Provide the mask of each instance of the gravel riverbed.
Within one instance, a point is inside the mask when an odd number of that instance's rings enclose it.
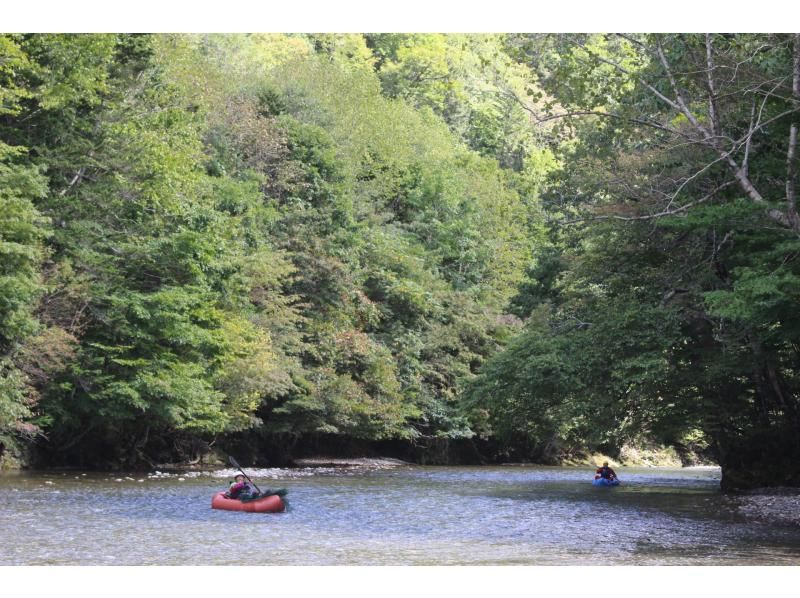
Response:
[[[770,488],[756,490],[740,495],[735,495],[731,497],[741,514],[750,519],[766,522],[800,526],[800,489],[794,488]]]

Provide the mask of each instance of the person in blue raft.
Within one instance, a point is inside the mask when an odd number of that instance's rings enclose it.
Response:
[[[593,484],[597,486],[615,486],[621,484],[614,470],[609,466],[608,461],[604,461],[602,467],[597,469]]]

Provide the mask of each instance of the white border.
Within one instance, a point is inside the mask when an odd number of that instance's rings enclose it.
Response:
[[[640,0],[569,0],[562,2],[547,0],[328,0],[141,0],[125,3],[112,0],[6,0],[0,15],[0,32],[254,32],[605,32],[628,31],[669,32],[715,31],[783,32],[800,26],[800,3],[786,0],[734,0],[705,2],[701,0],[670,0],[663,2]]]
[[[677,595],[690,597],[720,595],[726,598],[751,598],[755,596],[779,596],[796,587],[800,577],[800,568],[796,567],[510,567],[186,567],[11,567],[2,569],[4,590],[14,588],[12,595],[39,596],[79,596],[83,598],[140,598],[144,596],[190,596],[194,598],[225,598],[237,595],[278,597],[361,598],[418,598],[454,596],[461,598],[496,598],[554,596],[580,597],[605,592],[620,597],[673,598]]]
[[[265,1],[242,0],[178,2],[147,0],[118,5],[111,0],[31,0],[23,4],[7,0],[0,16],[0,32],[88,32],[111,31],[140,32],[233,32],[256,31],[285,32],[386,32],[621,31],[781,31],[800,26],[800,3],[777,0],[760,0],[756,5],[735,0],[716,5],[695,0],[674,0],[659,3],[643,0],[540,2],[533,0],[492,0],[488,2],[419,0],[361,0]],[[625,596],[674,597],[676,593],[691,596],[720,594],[728,598],[773,594],[800,586],[800,567],[750,567],[728,568],[704,567],[618,567],[614,568],[576,567],[395,567],[262,567],[256,568],[216,567],[2,567],[3,586],[9,595],[106,597],[185,595],[195,598],[239,595],[304,596],[309,592],[321,596],[421,598],[432,595],[487,598],[520,595],[588,596],[603,591],[601,584],[608,584],[610,594]]]

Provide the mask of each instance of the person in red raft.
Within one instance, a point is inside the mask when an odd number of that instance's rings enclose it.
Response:
[[[617,476],[615,472],[609,465],[608,461],[604,461],[602,466],[596,470],[596,474],[595,479],[605,479],[610,481],[617,480]]]
[[[257,498],[260,496],[259,492],[254,489],[246,480],[244,475],[238,474],[234,477],[234,481],[230,486],[229,490],[225,493],[225,497],[228,498],[243,500],[247,500]]]

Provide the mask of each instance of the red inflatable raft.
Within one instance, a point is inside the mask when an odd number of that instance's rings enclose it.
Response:
[[[224,492],[219,492],[212,497],[211,508],[213,509],[265,513],[283,512],[287,508],[284,502],[279,495],[270,495],[250,501],[243,502],[237,499],[232,499],[224,497]]]

